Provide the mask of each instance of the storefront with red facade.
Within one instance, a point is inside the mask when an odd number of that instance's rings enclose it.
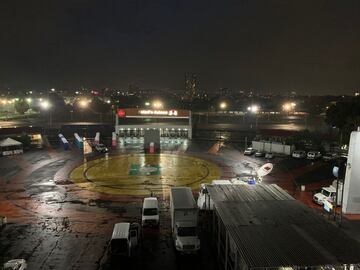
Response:
[[[187,138],[191,139],[192,135],[191,111],[187,110],[180,110],[172,109],[168,110],[162,109],[149,109],[127,108],[122,109],[118,109],[116,116],[115,130],[118,136],[123,137],[143,137],[147,129],[159,130],[161,137],[180,138]]]

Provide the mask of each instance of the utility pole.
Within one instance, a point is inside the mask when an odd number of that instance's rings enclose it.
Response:
[[[52,112],[50,107],[49,112],[49,126],[51,129],[52,125]]]

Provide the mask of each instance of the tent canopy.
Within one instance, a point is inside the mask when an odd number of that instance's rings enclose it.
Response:
[[[0,142],[0,147],[16,146],[18,146],[22,145],[22,143],[15,140],[11,138],[7,138],[1,141]]]

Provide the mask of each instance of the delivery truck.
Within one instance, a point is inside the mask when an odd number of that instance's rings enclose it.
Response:
[[[175,187],[171,188],[170,197],[170,206],[171,222],[172,234],[176,251],[182,254],[195,254],[199,251],[200,247],[200,240],[198,236],[198,209],[191,190],[189,187]]]

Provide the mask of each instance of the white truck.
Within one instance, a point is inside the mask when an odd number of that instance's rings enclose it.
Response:
[[[171,222],[172,234],[176,250],[180,253],[185,254],[197,253],[200,248],[200,240],[198,236],[198,209],[193,196],[191,189],[188,187],[175,187],[171,188],[170,195],[170,206]]]
[[[330,202],[333,203],[335,202],[337,196],[337,205],[341,205],[342,195],[343,183],[339,181],[339,183],[337,183],[337,180],[334,180],[332,184],[333,185],[331,185],[327,187],[323,187],[319,193],[317,193],[313,196],[313,200],[316,204],[323,205],[325,200]],[[338,187],[338,193],[336,197],[336,191]]]

